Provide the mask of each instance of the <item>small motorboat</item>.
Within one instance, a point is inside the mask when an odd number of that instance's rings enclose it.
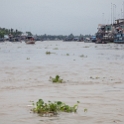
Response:
[[[25,43],[28,44],[35,44],[35,41],[33,37],[27,37]]]
[[[35,41],[31,40],[24,42],[27,44],[35,44]]]

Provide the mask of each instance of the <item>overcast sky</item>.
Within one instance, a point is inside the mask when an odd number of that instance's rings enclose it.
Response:
[[[123,12],[123,2],[124,0],[0,0],[0,27],[11,28],[17,29],[23,31],[30,31],[35,34],[51,34],[53,35],[58,34],[56,35],[62,34],[64,35],[72,33],[76,35],[83,34],[93,34],[97,31],[97,27],[99,23],[111,23],[111,3],[115,4],[116,6],[116,18],[121,18],[121,7]]]

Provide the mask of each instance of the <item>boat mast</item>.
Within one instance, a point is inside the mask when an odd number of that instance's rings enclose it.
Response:
[[[123,3],[123,20],[124,18],[124,1]]]
[[[114,23],[114,3],[113,5],[113,25]]]
[[[111,4],[111,25],[112,23],[112,2]]]

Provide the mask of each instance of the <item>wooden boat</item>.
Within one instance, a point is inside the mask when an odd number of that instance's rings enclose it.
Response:
[[[35,41],[34,40],[30,40],[25,42],[27,44],[35,44]]]
[[[33,37],[27,37],[25,43],[28,44],[35,44],[35,41]]]

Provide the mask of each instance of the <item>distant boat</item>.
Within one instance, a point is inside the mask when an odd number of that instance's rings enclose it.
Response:
[[[29,37],[26,37],[25,43],[28,44],[35,44],[35,42],[34,38],[30,36],[31,37],[27,36]]]
[[[24,43],[29,44],[35,44],[35,41],[27,41]]]

